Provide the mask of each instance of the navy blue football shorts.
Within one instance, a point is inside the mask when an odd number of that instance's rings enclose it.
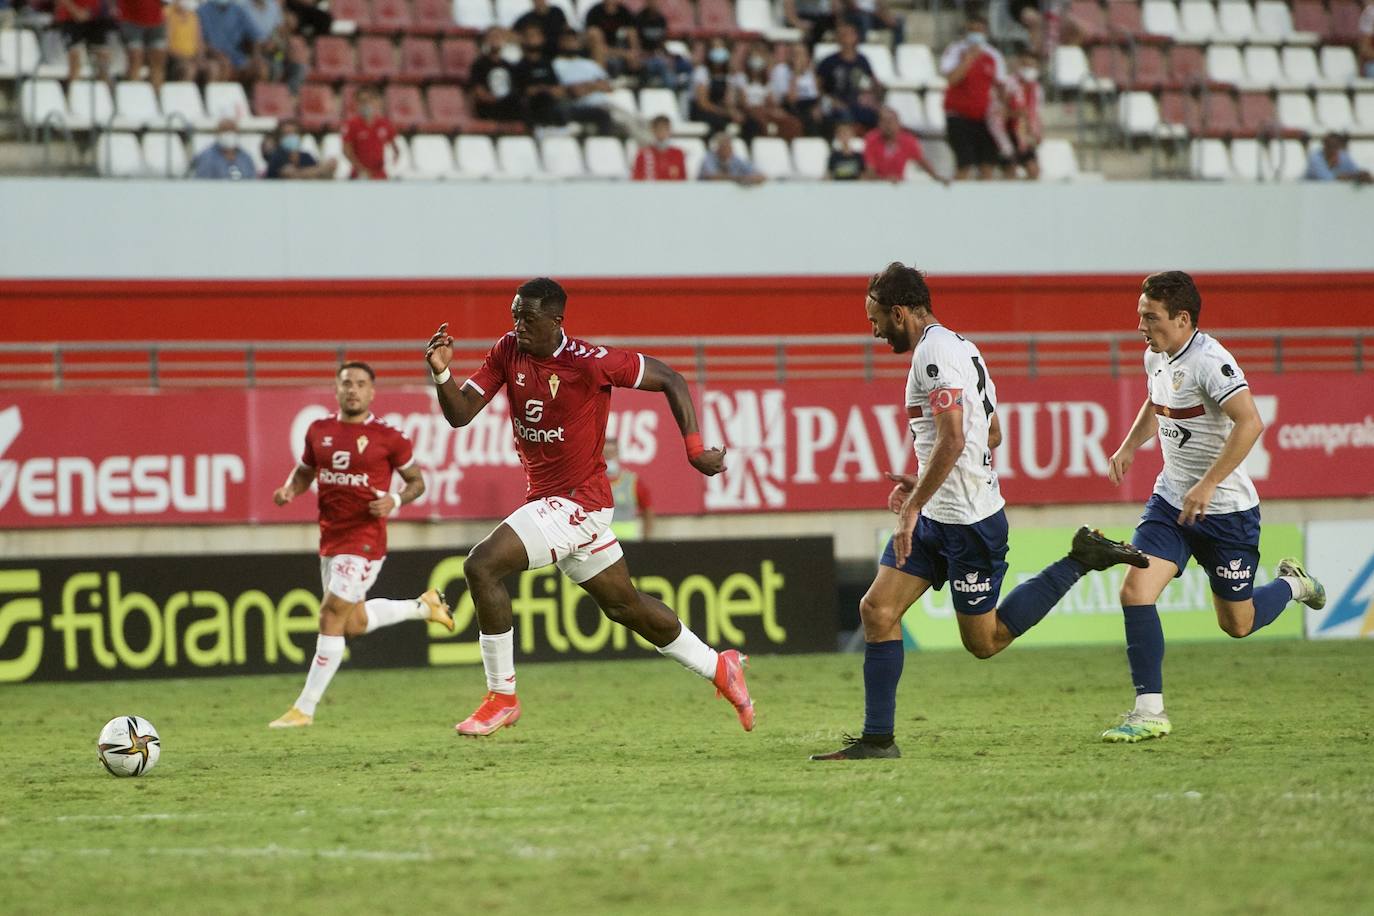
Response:
[[[1260,512],[1258,507],[1236,512],[1208,515],[1191,525],[1180,525],[1177,520],[1181,510],[1167,502],[1159,494],[1152,494],[1132,538],[1132,543],[1145,553],[1174,563],[1180,576],[1191,558],[1195,558],[1208,576],[1213,594],[1230,601],[1243,601],[1251,598],[1259,558]]]
[[[993,610],[997,605],[1003,579],[1008,568],[1005,558],[1008,550],[1008,523],[1003,509],[970,525],[940,523],[921,515],[916,524],[911,555],[903,565],[897,566],[893,539],[889,539],[879,564],[927,580],[937,591],[949,580],[954,608],[960,614],[978,615]]]

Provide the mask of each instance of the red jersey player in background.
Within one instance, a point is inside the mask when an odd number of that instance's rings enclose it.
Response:
[[[688,669],[709,680],[734,705],[745,730],[754,728],[754,712],[743,674],[746,659],[736,649],[718,653],[693,634],[665,604],[633,587],[619,542],[610,529],[614,507],[602,455],[612,387],[664,392],[683,435],[688,461],[701,473],[710,477],[725,470],[723,449],[703,449],[688,385],[678,373],[655,359],[570,338],[562,329],[567,294],[555,281],[541,277],[520,285],[511,307],[514,329],[494,344],[478,371],[461,384],[451,375],[452,341],[445,323],[431,339],[426,352],[443,414],[454,428],[467,425],[503,387],[508,397],[516,443],[527,477],[526,502],[469,553],[463,571],[475,605],[488,692],[475,712],[455,727],[461,735],[488,735],[519,720],[521,709],[516,693],[511,600],[502,579],[516,572],[554,564],[590,594],[610,620],[629,628]]]
[[[437,591],[430,589],[414,600],[376,598],[365,600],[380,571],[386,555],[386,518],[405,504],[419,498],[425,491],[424,479],[413,458],[413,445],[400,431],[373,416],[369,409],[375,395],[375,372],[364,362],[343,363],[335,377],[339,413],[313,422],[307,429],[302,457],[284,485],[272,494],[277,505],[285,505],[318,481],[321,571],[323,599],[320,610],[320,632],[303,691],[290,709],[269,727],[284,728],[312,725],[316,707],[342,660],[346,637],[356,637],[405,620],[426,620],[455,628],[449,609]],[[401,490],[389,493],[393,472],[399,473],[405,485]]]

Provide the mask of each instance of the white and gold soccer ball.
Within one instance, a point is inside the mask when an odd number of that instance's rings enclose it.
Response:
[[[116,777],[128,777],[145,775],[156,765],[160,755],[160,736],[152,724],[144,718],[137,716],[120,716],[109,721],[102,729],[97,742],[99,758],[107,770]]]

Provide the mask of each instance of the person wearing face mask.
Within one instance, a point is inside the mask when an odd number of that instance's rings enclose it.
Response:
[[[730,50],[723,39],[715,38],[706,52],[706,62],[696,67],[692,77],[692,100],[689,109],[691,120],[707,123],[713,132],[723,131],[732,124],[743,127],[746,117],[739,104],[738,93],[731,84],[729,70]]]
[[[685,155],[682,150],[671,145],[671,120],[665,115],[658,115],[651,122],[653,142],[640,148],[637,152],[632,173],[633,181],[681,181],[686,179]]]
[[[251,17],[241,5],[230,0],[208,0],[200,5],[197,11],[204,40],[208,50],[209,76],[210,81],[230,81],[251,82],[266,78],[267,74],[257,48],[261,39]]]
[[[612,110],[609,93],[612,89],[608,74],[599,64],[584,55],[580,36],[569,29],[560,36],[557,56],[553,62],[554,71],[565,91],[563,115],[565,119],[580,122],[594,134],[603,135],[611,133],[613,126]]]
[[[521,120],[521,102],[515,91],[514,67],[502,57],[502,34],[500,29],[493,27],[484,34],[482,42],[482,54],[472,65],[468,81],[471,86],[475,112],[479,118],[505,122]]]
[[[1017,70],[1003,86],[1006,100],[1006,128],[1013,150],[1008,165],[1013,177],[1016,167],[1024,169],[1026,179],[1035,180],[1039,178],[1038,147],[1043,137],[1041,114],[1044,98],[1038,66],[1038,58],[1032,51],[1024,50],[1017,56]]]
[[[614,535],[621,541],[638,541],[651,539],[655,520],[649,491],[638,474],[625,468],[621,461],[619,440],[607,438],[603,450],[603,456],[616,512],[611,528]]]
[[[949,46],[940,59],[940,71],[948,83],[944,101],[947,140],[956,157],[956,179],[967,179],[975,170],[979,179],[991,179],[1003,156],[987,123],[988,113],[998,86],[1006,81],[1008,72],[1002,55],[989,45],[987,37],[988,24],[984,13],[974,10],[967,15],[965,37]]]
[[[389,146],[394,156],[399,154],[395,141],[397,130],[390,120],[381,114],[380,97],[377,88],[370,86],[362,86],[357,90],[356,97],[357,112],[344,123],[341,132],[344,155],[353,166],[351,179],[385,180],[387,176],[385,160],[386,151]]]
[[[205,50],[199,19],[197,14],[198,0],[174,0],[164,11],[167,36],[167,49],[171,79],[181,81],[198,81],[202,79],[207,66]]]
[[[215,143],[196,155],[190,165],[190,176],[199,179],[240,181],[257,178],[255,166],[251,157],[239,144],[236,121],[225,117],[218,124]]]
[[[661,9],[660,0],[645,0],[644,6],[635,16],[635,29],[639,42],[641,58],[641,87],[662,87],[677,90],[685,89],[689,84],[693,67],[686,59],[668,50],[666,43],[670,26]]]
[[[312,154],[301,149],[302,136],[299,123],[291,119],[280,121],[277,134],[276,148],[267,159],[266,179],[304,180],[331,180],[336,173],[338,161],[330,157],[320,163]]]
[[[854,125],[846,120],[835,124],[834,137],[827,167],[826,179],[838,181],[854,181],[866,178],[863,149],[857,137]]]
[[[801,122],[785,110],[782,97],[776,95],[769,79],[769,65],[773,50],[764,42],[755,42],[744,60],[744,68],[731,75],[731,82],[747,118],[742,134],[747,140],[759,135],[778,136],[789,141],[801,135]]]

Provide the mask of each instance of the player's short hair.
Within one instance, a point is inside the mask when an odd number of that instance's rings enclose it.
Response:
[[[868,295],[881,305],[885,307],[905,306],[911,308],[923,307],[929,311],[933,311],[930,294],[923,272],[913,267],[909,267],[899,262],[892,262],[881,272],[871,276],[868,286]]]
[[[517,294],[523,301],[536,301],[541,311],[557,316],[563,315],[568,297],[565,290],[555,281],[546,277],[539,277],[525,282],[518,287]]]
[[[1170,318],[1174,318],[1181,312],[1188,312],[1193,328],[1198,327],[1200,313],[1202,305],[1200,295],[1193,279],[1188,273],[1181,271],[1164,271],[1147,276],[1142,283],[1142,292],[1147,299],[1164,303]]]
[[[375,383],[376,374],[370,365],[365,362],[356,360],[342,363],[339,367],[336,373],[336,377],[349,369],[359,369],[365,372],[371,381]]]

